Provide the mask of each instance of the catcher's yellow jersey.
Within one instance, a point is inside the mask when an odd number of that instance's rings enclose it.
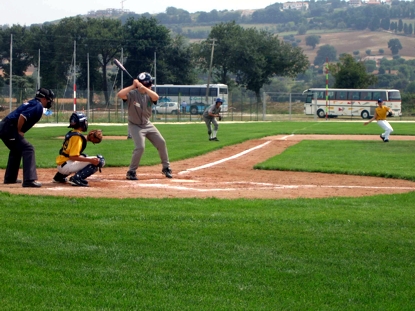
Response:
[[[383,107],[378,107],[375,109],[376,113],[376,120],[386,120],[386,116],[390,108],[386,106],[381,106]]]
[[[81,136],[79,136],[82,135],[80,130],[74,130],[70,132],[78,132],[81,135],[75,135],[71,136],[69,139],[64,141],[60,154],[58,155],[56,159],[56,163],[57,165],[61,165],[68,160],[69,160],[69,156],[78,156],[80,155],[83,148],[83,144],[84,140]]]

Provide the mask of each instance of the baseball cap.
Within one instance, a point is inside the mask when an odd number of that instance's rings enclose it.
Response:
[[[217,102],[223,103],[223,100],[221,98],[217,98],[216,101]]]
[[[383,102],[383,99],[379,98],[378,101],[378,103]]]

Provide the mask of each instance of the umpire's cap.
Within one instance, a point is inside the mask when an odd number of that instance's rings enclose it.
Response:
[[[53,101],[55,97],[55,95],[51,89],[41,88],[39,89],[38,89],[36,93],[35,98],[45,98],[49,101]]]

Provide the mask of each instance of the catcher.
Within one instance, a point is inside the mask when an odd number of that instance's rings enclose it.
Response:
[[[221,115],[219,114],[221,110],[221,106],[223,102],[222,98],[217,98],[214,104],[213,104],[204,111],[203,115],[203,119],[206,124],[208,130],[209,140],[210,141],[219,141],[217,137],[216,137],[218,129],[218,124],[215,118],[217,117],[220,122],[222,119]],[[214,129],[212,133],[212,131],[211,124],[214,124]]]
[[[377,123],[385,132],[380,135],[380,138],[385,142],[389,142],[389,137],[390,135],[393,131],[393,129],[387,120],[386,121],[387,116],[392,116],[393,114],[392,109],[384,105],[383,106],[383,101],[380,97],[380,99],[378,99],[378,106],[375,110],[375,115],[368,121],[363,124],[366,125],[370,123],[376,119]]]
[[[52,182],[60,183],[64,183],[68,182],[74,186],[88,187],[88,183],[87,178],[102,168],[105,164],[105,159],[100,155],[90,157],[84,154],[83,153],[87,145],[87,141],[91,141],[95,144],[102,141],[102,130],[93,130],[89,132],[86,138],[81,132],[86,132],[88,127],[87,117],[83,113],[75,112],[70,117],[69,121],[70,125],[67,128],[74,128],[66,134],[63,144],[56,159],[56,162],[58,171],[54,177]],[[68,180],[67,178],[71,173],[76,173]]]

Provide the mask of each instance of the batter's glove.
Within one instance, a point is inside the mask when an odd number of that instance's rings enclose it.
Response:
[[[393,116],[393,112],[392,111],[388,111],[387,116],[388,117],[392,117]]]
[[[99,172],[101,173],[102,172],[101,170],[103,166],[104,168],[105,164],[105,158],[101,155],[97,155],[97,157],[99,160],[100,161],[97,167],[99,168]]]
[[[218,117],[219,122],[220,121],[222,120],[222,116],[220,114]]]
[[[101,142],[103,138],[102,131],[103,130],[98,129],[96,130],[92,130],[88,133],[87,138],[87,140],[93,143],[93,144],[97,144]]]

